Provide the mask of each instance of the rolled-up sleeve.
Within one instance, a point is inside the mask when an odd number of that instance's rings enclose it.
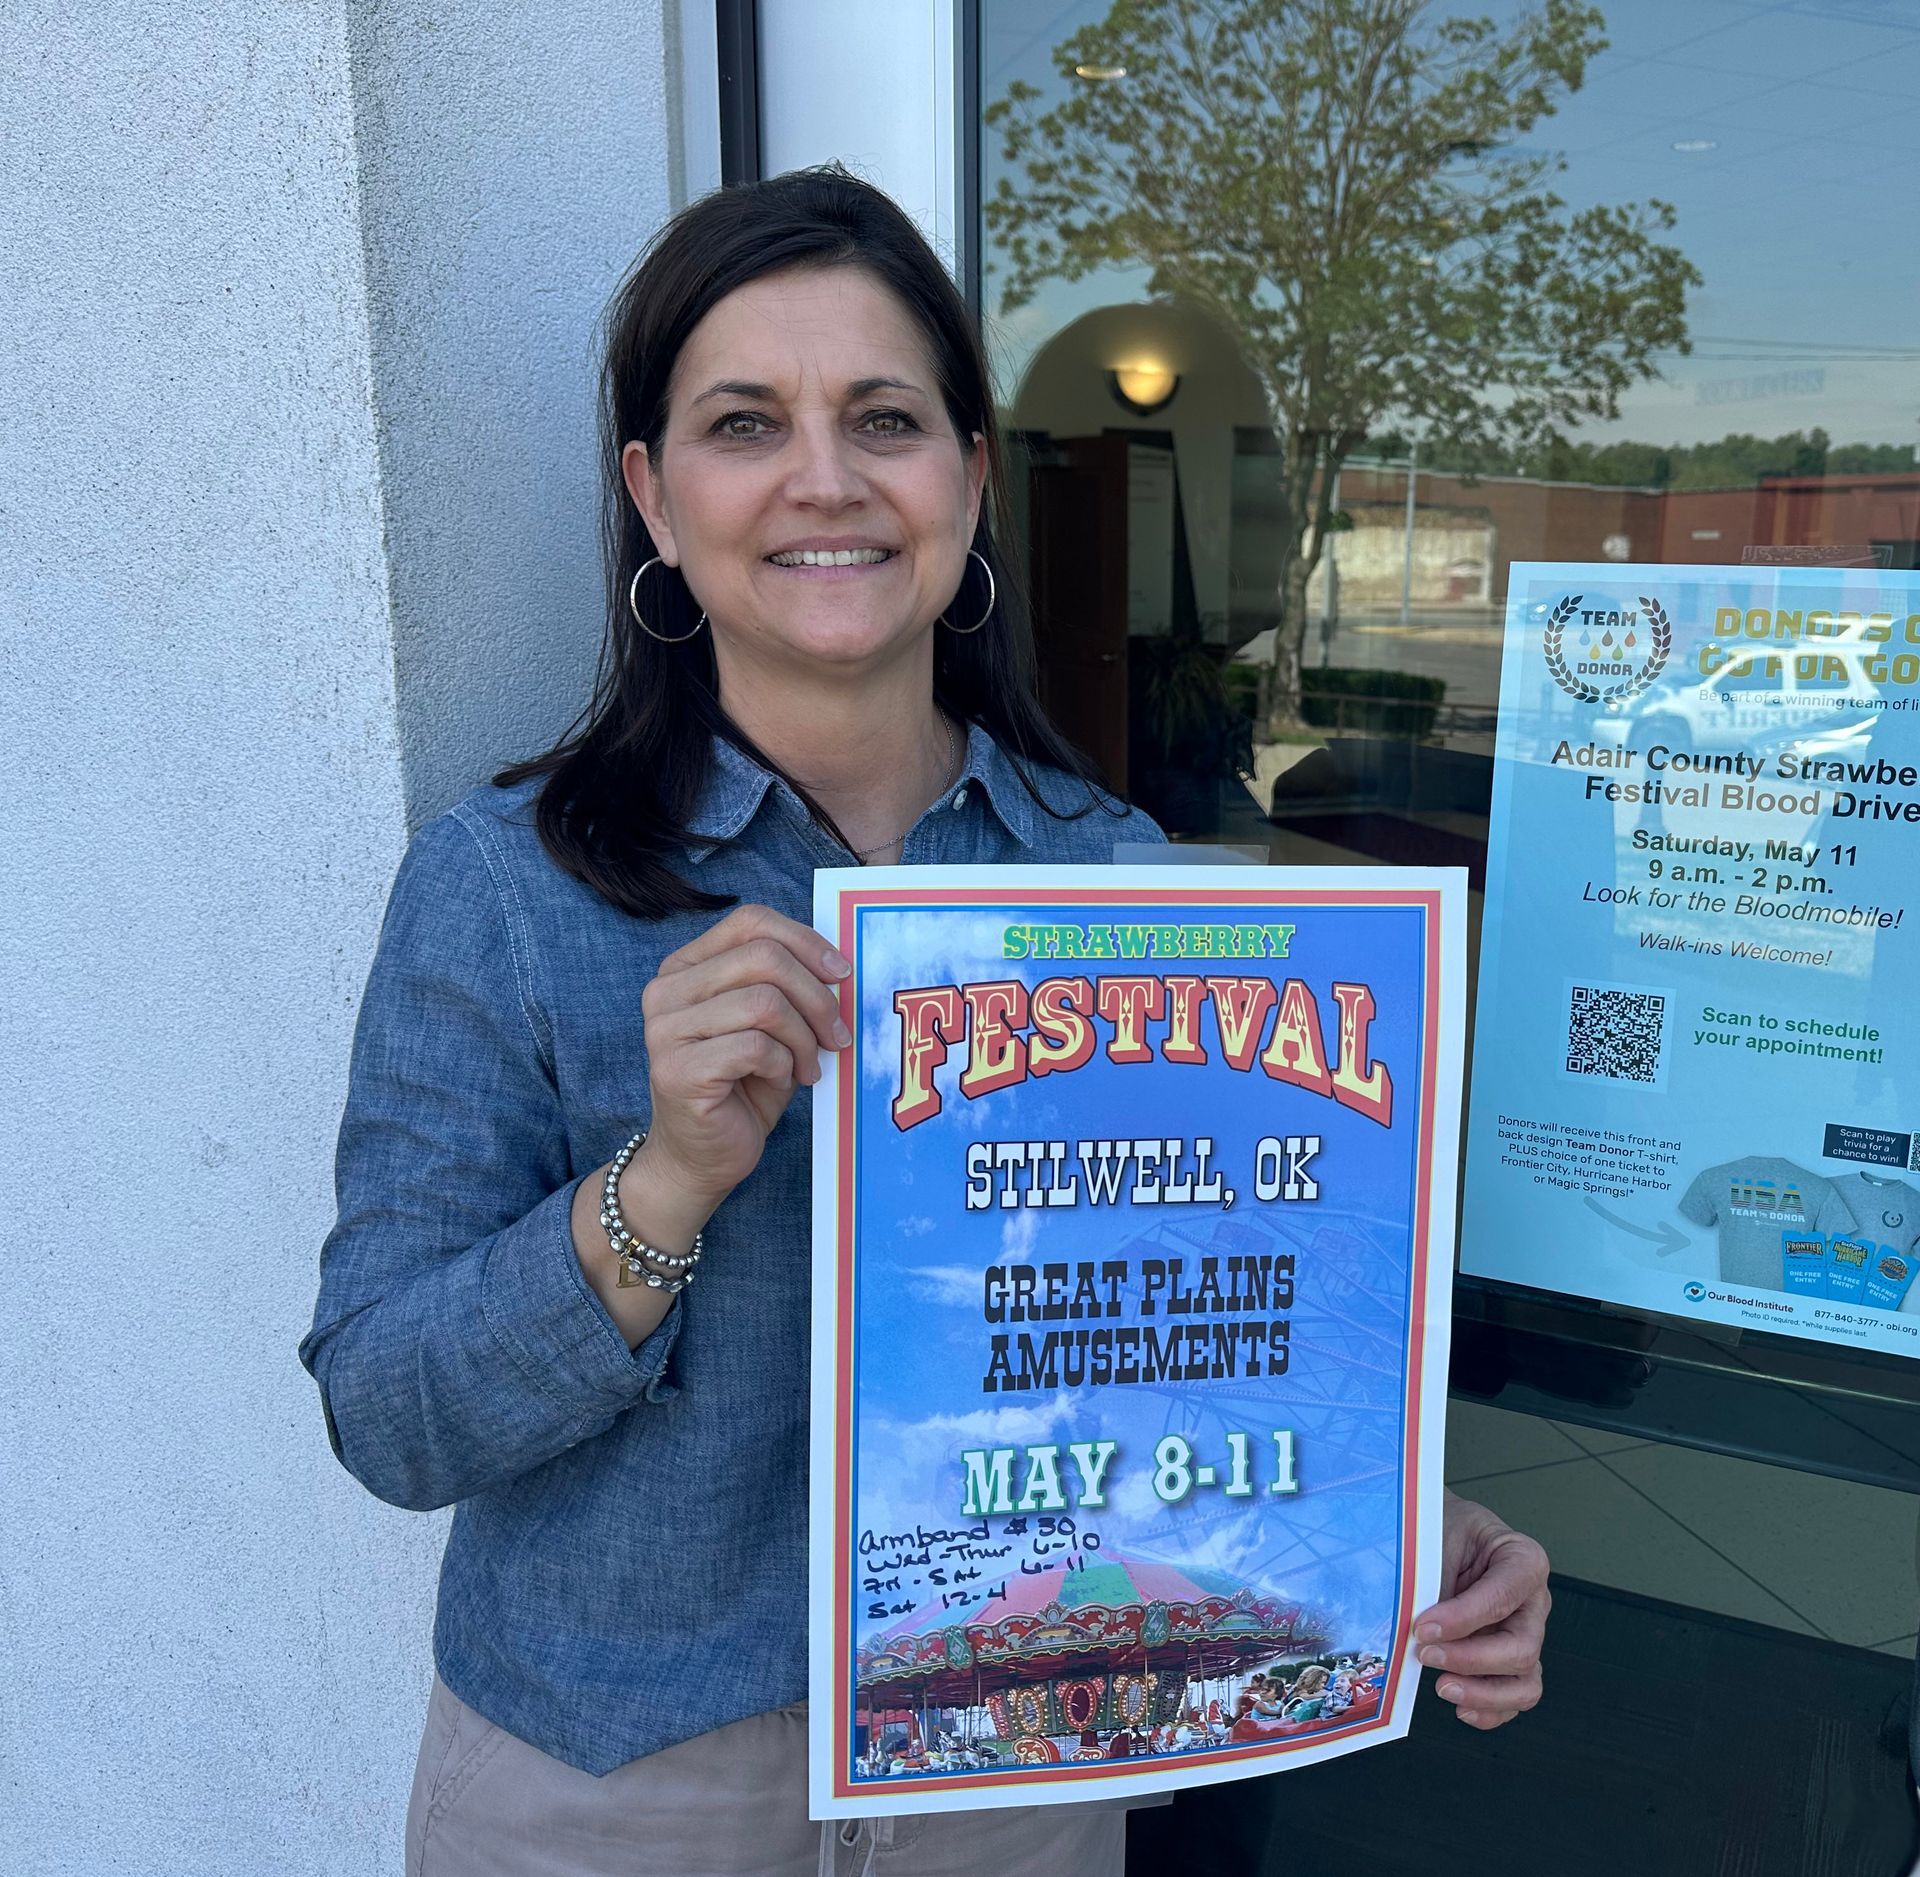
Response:
[[[673,1393],[665,1372],[681,1318],[677,1308],[633,1351],[579,1269],[569,1224],[576,1181],[522,932],[516,930],[483,837],[452,814],[424,826],[409,847],[390,899],[358,1021],[336,1162],[337,1222],[323,1245],[316,1318],[298,1353],[319,1385],[330,1442],[344,1466],[382,1500],[418,1510],[445,1505],[513,1479],[609,1426],[626,1409]]]

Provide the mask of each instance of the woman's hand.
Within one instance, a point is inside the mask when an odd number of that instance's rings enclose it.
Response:
[[[1455,1704],[1460,1720],[1483,1730],[1497,1727],[1538,1703],[1542,1693],[1540,1655],[1549,1603],[1547,1555],[1536,1541],[1512,1530],[1488,1508],[1446,1493],[1440,1601],[1413,1621],[1419,1662],[1442,1672],[1436,1693]]]
[[[652,1172],[710,1211],[757,1166],[767,1138],[797,1088],[820,1080],[820,1052],[842,1048],[852,1040],[839,1012],[837,986],[852,968],[817,932],[764,906],[749,904],[736,907],[702,935],[665,958],[641,999],[651,1074],[652,1110],[648,1138],[627,1171],[639,1188]]]
[[[768,1136],[798,1086],[820,1080],[820,1053],[850,1043],[833,988],[851,968],[816,932],[762,905],[737,906],[700,937],[666,957],[642,997],[653,1101],[647,1139],[621,1172],[619,1208],[630,1229],[662,1252],[684,1255],[716,1206],[756,1167]],[[666,1290],[622,1283],[606,1229],[598,1223],[605,1167],[583,1178],[575,1193],[570,1222],[574,1248],[583,1273],[632,1348],[662,1321],[674,1298]]]

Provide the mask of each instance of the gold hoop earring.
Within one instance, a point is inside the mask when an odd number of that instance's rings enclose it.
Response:
[[[708,614],[703,610],[696,625],[687,633],[672,637],[657,633],[647,624],[638,607],[638,588],[641,577],[652,566],[663,563],[657,554],[637,569],[630,584],[628,597],[629,609],[641,630],[658,642],[665,644],[683,643],[695,636],[708,622]]]
[[[976,550],[968,549],[969,557],[979,561],[988,580],[989,596],[987,607],[973,626],[966,628],[954,627],[943,612],[940,616],[940,623],[947,625],[950,630],[961,636],[968,636],[982,629],[992,614],[997,603],[997,587],[991,566]]]

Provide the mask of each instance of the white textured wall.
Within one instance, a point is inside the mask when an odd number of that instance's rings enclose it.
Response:
[[[10,780],[0,812],[0,1112],[6,1116],[0,1268],[0,1871],[34,1877],[383,1877],[398,1870],[401,1821],[429,1671],[428,1616],[442,1523],[380,1507],[336,1467],[295,1346],[309,1319],[353,1011],[406,825],[562,720],[597,633],[587,461],[587,326],[622,263],[668,207],[660,3],[409,7],[358,0],[230,0],[200,8],[13,0],[0,89],[0,740]]]

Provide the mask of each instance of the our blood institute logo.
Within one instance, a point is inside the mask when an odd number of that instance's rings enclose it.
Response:
[[[1684,1289],[1684,1295],[1688,1301],[1697,1302],[1704,1300],[1706,1296],[1706,1286],[1698,1282],[1688,1282]]]
[[[1589,606],[1584,595],[1564,595],[1553,609],[1544,633],[1543,647],[1547,668],[1560,688],[1582,703],[1618,702],[1640,695],[1661,675],[1671,650],[1673,628],[1658,599],[1641,595],[1635,607],[1602,602]]]

